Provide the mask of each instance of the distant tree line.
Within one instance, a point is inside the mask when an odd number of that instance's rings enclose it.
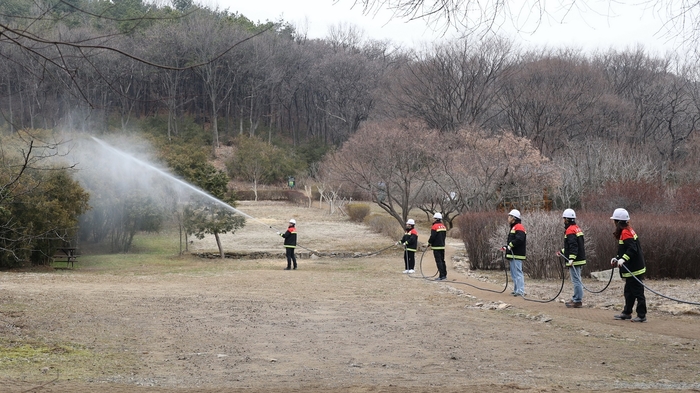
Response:
[[[257,24],[238,14],[176,3],[183,8],[160,7],[141,1],[53,1],[11,0],[0,5],[0,24],[7,26],[0,36],[0,108],[5,129],[68,127],[72,129],[105,131],[115,127],[127,129],[135,118],[158,115],[169,116],[167,135],[177,135],[182,117],[192,116],[210,132],[212,144],[218,145],[220,132],[226,135],[263,135],[274,130],[295,142],[317,137],[330,144],[343,142],[369,115],[374,101],[370,93],[379,83],[392,58],[387,45],[375,41],[362,46],[342,38],[335,40],[306,40],[285,24]]]
[[[11,131],[24,128],[65,128],[101,131],[128,129],[134,119],[150,116],[168,116],[167,136],[177,135],[185,118],[191,117],[201,124],[212,144],[219,145],[221,137],[232,138],[243,133],[270,141],[274,137],[286,138],[293,146],[312,139],[338,146],[354,134],[364,121],[412,118],[422,120],[429,128],[451,133],[466,127],[479,127],[493,135],[505,130],[530,140],[546,156],[552,158],[590,139],[647,149],[665,176],[674,176],[696,140],[694,131],[700,118],[700,91],[696,83],[698,70],[694,57],[652,57],[640,49],[584,54],[574,50],[522,51],[511,42],[492,35],[478,40],[469,37],[416,50],[397,48],[390,43],[366,39],[353,27],[332,28],[327,39],[307,39],[288,24],[257,24],[238,14],[194,6],[188,2],[175,2],[175,8],[136,1],[109,2],[80,0],[52,1],[9,0],[0,5],[0,22],[13,28],[0,36],[0,107],[3,129]]]

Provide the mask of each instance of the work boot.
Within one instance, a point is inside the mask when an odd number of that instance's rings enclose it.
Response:
[[[624,312],[614,316],[614,319],[619,320],[627,320],[632,318],[631,314],[625,314]]]
[[[631,322],[645,322],[647,321],[646,317],[639,317],[639,316],[632,319],[631,318]]]
[[[570,300],[564,303],[567,308],[582,308],[582,302],[575,302],[572,300]]]
[[[289,266],[284,269],[285,270],[291,270],[291,266],[290,268]]]

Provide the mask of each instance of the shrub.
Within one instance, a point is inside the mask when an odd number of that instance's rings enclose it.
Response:
[[[694,215],[684,214],[653,214],[630,211],[631,217],[630,223],[638,235],[645,259],[647,270],[647,277],[655,279],[667,278],[690,279],[700,279],[700,244],[695,239],[694,231],[689,230],[689,226],[681,224],[694,222]],[[563,247],[563,224],[559,212],[534,212],[523,214],[523,223],[527,232],[527,261],[523,266],[524,272],[533,278],[560,278],[560,262],[554,254]],[[500,259],[502,254],[496,251],[505,243],[509,229],[503,212],[484,212],[482,213],[465,213],[457,220],[472,268],[477,269],[492,269],[501,267]],[[585,234],[587,263],[583,271],[584,275],[589,275],[591,271],[610,270],[609,260],[617,254],[618,241],[613,237],[614,227],[610,219],[611,212],[577,212],[577,222]]]
[[[527,261],[523,265],[523,270],[531,278],[561,278],[561,262],[555,254],[563,247],[563,235],[564,229],[561,217],[558,212],[531,212],[523,214],[523,221],[527,234]],[[502,212],[484,212],[480,213],[466,213],[459,217],[457,222],[473,269],[484,269],[503,268],[502,259],[503,254],[499,250],[506,242],[510,228],[507,223],[506,215]],[[586,248],[587,260],[595,256],[595,243],[586,235]],[[587,234],[587,225],[579,223],[585,235]]]
[[[527,259],[523,266],[523,270],[529,277],[537,279],[544,278],[561,278],[561,260],[554,254],[563,247],[563,225],[559,213],[551,212],[528,212],[523,215],[523,224],[527,233],[527,246],[526,251]],[[501,248],[506,242],[510,227],[505,222],[500,224],[490,239],[490,244],[493,249]]]
[[[694,213],[700,205],[700,185],[696,184],[687,184],[676,189],[673,195],[674,209],[676,213]]]
[[[281,189],[276,189],[272,190],[257,190],[258,200],[267,200],[276,201],[289,200],[289,196],[285,190]],[[255,192],[251,190],[236,190],[235,193],[237,200],[245,201],[243,200],[251,201],[255,200]]]
[[[305,194],[299,191],[295,190],[285,190],[284,193],[286,194],[288,201],[289,201],[297,205],[306,206],[308,206],[308,199]]]
[[[470,263],[471,268],[476,269],[486,269],[501,268],[500,253],[497,253],[497,248],[489,244],[489,239],[503,220],[505,216],[503,212],[469,212],[461,215],[457,218],[456,223],[461,235]]]
[[[612,257],[616,255],[617,249],[617,241],[613,236],[614,228],[609,218],[613,210],[608,213],[595,213],[581,212],[577,211],[577,222],[584,232],[586,244],[587,263],[583,271],[584,275],[588,275],[592,271],[599,271],[612,269],[609,262]]]
[[[370,205],[363,203],[351,203],[346,206],[346,211],[351,221],[356,222],[363,222],[365,218],[369,215],[370,211]]]
[[[586,195],[583,199],[583,205],[587,211],[596,212],[611,212],[616,208],[623,206],[629,210],[659,213],[672,211],[674,205],[669,202],[666,188],[661,184],[656,182],[640,181],[628,181],[626,182],[611,182],[607,183],[596,192]]]
[[[637,213],[630,211],[631,218],[630,224],[638,235],[643,252],[647,269],[647,277],[656,279],[665,278],[685,278],[696,279],[700,278],[700,262],[698,258],[700,251],[700,246],[695,239],[695,235],[685,223],[694,222],[693,217],[686,214],[664,215]],[[598,246],[597,251],[601,258],[592,265],[602,269],[610,269],[609,260],[617,254],[617,242],[613,235],[614,228],[609,218],[611,213],[604,214],[600,213],[587,218],[587,223],[591,226],[590,237],[587,233],[587,242],[591,236]]]
[[[400,240],[403,234],[403,229],[399,226],[394,218],[387,216],[377,214],[373,214],[365,217],[365,222],[374,232],[383,234],[388,236],[393,239]]]

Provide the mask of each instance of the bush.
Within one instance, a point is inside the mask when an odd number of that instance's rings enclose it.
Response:
[[[523,215],[523,224],[527,233],[527,259],[523,266],[524,272],[530,277],[538,279],[543,278],[561,278],[561,260],[554,254],[563,248],[563,238],[564,226],[559,212],[528,212]],[[480,213],[466,213],[459,217],[457,221],[470,261],[471,267],[475,269],[498,269],[503,268],[501,247],[505,245],[510,229],[507,223],[507,216],[502,212],[482,212]],[[578,222],[586,236],[586,247],[587,261],[596,256],[595,241],[590,239],[587,233],[588,225]]]
[[[685,223],[694,222],[693,216],[677,214],[664,215],[637,213],[630,211],[631,219],[630,224],[638,235],[643,252],[647,269],[647,277],[657,279],[665,278],[696,279],[700,278],[700,262],[698,258],[700,251],[700,244],[696,241],[694,232]],[[597,252],[600,257],[590,268],[596,267],[600,269],[610,269],[609,260],[617,254],[617,240],[613,237],[614,228],[609,218],[611,213],[602,214],[587,216],[586,223],[591,226],[590,235],[586,233],[586,240],[592,238],[597,246]]]
[[[577,222],[584,232],[586,244],[587,263],[582,272],[585,275],[589,275],[591,271],[611,270],[609,260],[617,254],[617,240],[613,237],[614,227],[610,219],[612,210],[608,213],[599,213],[577,212]]]
[[[363,222],[365,218],[369,215],[370,211],[370,205],[363,203],[351,203],[346,206],[346,211],[351,221],[356,222]]]
[[[279,201],[290,200],[286,190],[280,189],[274,190],[257,190],[258,200],[262,200]],[[255,192],[251,190],[235,190],[236,200],[247,201],[255,201]]]
[[[678,222],[688,221],[688,217],[674,216],[663,216],[648,214],[633,214],[632,226],[639,235],[647,266],[648,276],[654,278],[700,278],[700,262],[696,261],[700,246],[692,241],[693,233],[685,228],[677,225]],[[559,262],[554,254],[563,247],[563,224],[559,212],[525,212],[523,223],[527,232],[527,261],[523,266],[524,272],[531,278],[560,278]],[[505,243],[509,229],[502,212],[490,212],[486,213],[466,213],[457,220],[472,268],[477,269],[501,268],[501,253],[496,251]],[[613,235],[614,228],[609,217],[610,213],[578,213],[577,222],[585,234],[587,264],[582,272],[586,277],[591,271],[610,270],[609,260],[617,254],[617,242]]]
[[[563,225],[559,213],[551,212],[528,212],[523,215],[523,222],[527,235],[526,261],[523,265],[523,270],[529,277],[537,279],[546,278],[561,278],[561,260],[554,254],[563,247]],[[496,230],[490,240],[491,248],[496,249],[503,246],[506,242],[510,228],[505,221]]]
[[[285,190],[285,193],[287,197],[288,201],[289,201],[297,205],[308,207],[308,199],[305,194],[299,191],[293,190]]]
[[[628,181],[626,182],[614,182],[607,183],[595,193],[587,194],[583,199],[583,205],[587,211],[594,212],[611,212],[616,208],[623,206],[630,211],[643,211],[653,213],[658,213],[669,212],[673,210],[673,204],[669,202],[668,194],[666,188],[661,184],[656,182],[638,181]]]
[[[700,205],[700,185],[696,184],[687,184],[676,189],[673,195],[674,207],[675,213],[694,213]]]
[[[403,229],[399,226],[394,218],[377,214],[372,214],[365,218],[365,224],[369,226],[374,232],[379,233],[386,235],[395,240],[400,240],[403,235]]]
[[[461,215],[457,218],[456,223],[461,235],[470,263],[471,268],[489,270],[487,269],[502,268],[501,258],[500,253],[496,252],[497,248],[489,244],[489,239],[503,221],[505,216],[503,212],[469,212]]]

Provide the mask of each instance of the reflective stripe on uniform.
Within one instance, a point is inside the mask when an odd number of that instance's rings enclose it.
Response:
[[[627,277],[637,276],[642,274],[646,272],[646,267],[645,267],[641,269],[630,273],[626,271],[621,274],[623,276],[621,277],[629,278]]]

